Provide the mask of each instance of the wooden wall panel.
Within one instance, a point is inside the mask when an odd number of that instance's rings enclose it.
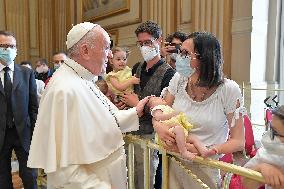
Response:
[[[29,55],[29,10],[28,8],[29,4],[28,0],[20,0],[22,1],[14,0],[7,0],[5,1],[6,25],[6,30],[8,30],[14,33],[15,33],[17,42],[18,56],[17,54],[16,62],[19,62],[23,60],[29,60],[30,56]]]
[[[5,4],[5,0],[0,0],[0,30],[5,30],[6,28],[6,13]]]
[[[216,0],[192,0],[192,27],[193,25],[192,31],[207,31],[213,33],[219,40],[223,48],[224,62],[224,72],[229,78],[231,75],[231,51],[230,51],[232,43],[231,29],[232,15],[232,1]]]
[[[147,20],[151,20],[159,24],[162,30],[164,39],[167,35],[168,35],[176,31],[176,8],[177,0],[158,0],[152,1],[154,0],[148,0],[148,8],[147,6],[148,11],[148,15]]]

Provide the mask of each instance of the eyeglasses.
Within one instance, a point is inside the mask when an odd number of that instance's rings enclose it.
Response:
[[[137,40],[136,44],[138,47],[147,46],[151,46],[149,47],[153,46],[153,42],[157,39],[152,39],[152,40],[138,41]]]
[[[63,60],[57,60],[55,61],[53,62],[57,64],[62,63],[62,64],[66,61]]]
[[[284,135],[279,134],[273,127],[271,122],[272,121],[268,122],[268,127],[270,131],[270,136],[271,140],[274,140],[275,136],[284,137]]]
[[[4,48],[6,50],[8,48],[15,49],[16,47],[16,45],[8,44],[0,44],[0,48]]]
[[[184,50],[180,50],[178,54],[180,54],[181,57],[186,58],[190,58],[191,60],[198,59],[200,58],[200,54],[192,52],[186,51],[188,50],[182,49]],[[192,57],[194,55],[197,57]]]

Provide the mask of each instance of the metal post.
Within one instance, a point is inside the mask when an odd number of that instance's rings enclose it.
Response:
[[[128,146],[128,189],[135,189],[134,174],[134,143],[129,143]]]
[[[162,154],[162,189],[168,189],[169,187],[168,182],[169,184],[169,161],[168,156],[167,156],[165,151],[163,151]]]
[[[145,145],[144,152],[144,189],[150,189],[150,148],[146,146]]]

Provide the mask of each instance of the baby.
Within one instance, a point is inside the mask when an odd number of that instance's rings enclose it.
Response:
[[[113,71],[109,72],[106,76],[106,81],[112,91],[116,96],[116,101],[120,101],[120,96],[124,94],[125,93],[132,93],[133,91],[133,85],[135,84],[139,84],[140,80],[139,78],[132,76],[132,69],[125,65],[127,64],[128,51],[124,49],[119,47],[114,47],[116,48],[112,49],[113,56],[114,57],[109,60],[111,65],[113,69]]]
[[[105,80],[101,79],[99,81],[98,79],[95,83],[101,92],[106,96],[107,96],[108,100],[109,99],[112,103],[114,99],[114,94],[110,91],[108,86]]]
[[[175,134],[175,138],[179,151],[183,157],[190,160],[194,158],[195,154],[188,151],[186,147],[186,141],[187,141],[193,144],[199,152],[200,153],[202,157],[206,157],[217,154],[215,153],[217,152],[213,149],[207,149],[199,140],[195,135],[188,133],[188,131],[194,127],[190,124],[187,119],[185,114],[183,113],[177,112],[169,106],[167,105],[166,101],[159,97],[154,97],[154,96],[149,99],[148,105],[151,110],[152,115],[155,120],[160,121],[170,126],[170,127],[169,131]],[[163,145],[163,143],[156,134],[156,143]]]
[[[271,188],[271,186],[277,188],[284,188],[284,105],[272,110],[272,121],[268,125],[269,130],[262,135],[262,148],[258,149],[257,154],[244,166],[246,167],[260,172],[263,176],[267,185],[266,188]],[[257,188],[257,187],[262,184],[248,179],[243,177],[243,183],[245,187],[249,189],[253,188]]]

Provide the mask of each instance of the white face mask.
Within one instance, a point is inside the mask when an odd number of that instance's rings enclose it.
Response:
[[[155,43],[153,47],[145,46],[140,47],[140,51],[143,57],[146,62],[151,60],[155,58],[156,56],[160,54],[160,50],[158,45],[156,44]]]
[[[270,135],[271,135],[271,131],[269,130],[264,133],[262,137],[261,142],[263,146],[268,152],[272,152],[276,154],[283,155],[284,147],[284,143],[282,142],[281,141],[276,135],[274,138],[274,140],[271,140]]]

